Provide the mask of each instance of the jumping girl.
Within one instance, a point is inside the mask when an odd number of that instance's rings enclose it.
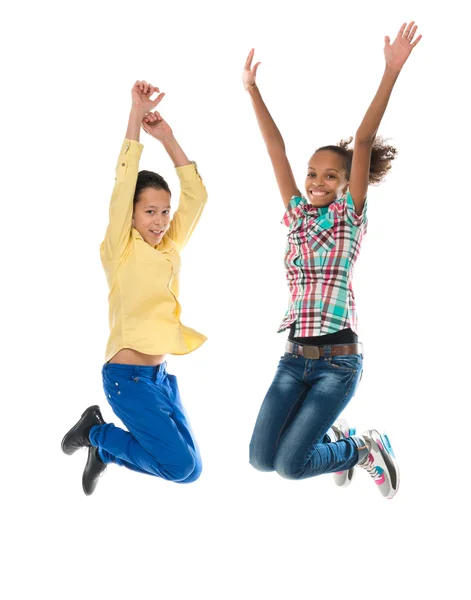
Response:
[[[110,204],[109,223],[101,250],[101,258],[109,286],[109,311],[110,333],[102,375],[105,394],[114,412],[125,425],[128,431],[105,422],[97,405],[87,408],[81,418],[63,438],[61,450],[70,455],[82,447],[88,447],[88,458],[82,478],[83,489],[86,495],[92,494],[100,477],[108,463],[114,463],[132,470],[180,483],[191,483],[199,477],[202,467],[200,454],[180,399],[176,377],[167,373],[165,358],[167,353],[181,355],[196,350],[207,338],[180,323],[181,308],[178,302],[180,253],[188,241],[199,219],[207,199],[207,194],[194,162],[189,160],[177,142],[170,127],[154,109],[165,95],[158,89],[144,81],[137,81],[132,90],[132,104],[126,136],[117,163],[115,184]],[[143,145],[139,143],[141,127],[163,145],[174,165],[180,181],[181,191],[178,209],[170,221],[171,193],[168,184],[160,175],[149,171],[138,171]]]
[[[262,98],[255,80],[259,62],[252,67],[254,49],[249,53],[243,73],[243,83],[251,98],[259,126],[269,154],[286,211],[282,222],[289,228],[285,260],[286,272],[291,302],[278,332],[290,330],[285,353],[279,363],[275,377],[260,409],[250,445],[250,463],[259,471],[275,471],[284,478],[303,479],[326,473],[333,473],[337,484],[344,487],[351,482],[355,465],[367,469],[384,498],[392,498],[399,488],[399,471],[388,437],[372,428],[358,437],[343,419],[333,424],[352,398],[360,381],[363,367],[363,351],[357,335],[357,317],[352,284],[353,270],[367,226],[367,185],[382,182],[397,151],[384,143],[376,135],[398,75],[421,36],[414,41],[417,29],[413,22],[402,26],[393,44],[385,37],[385,71],[377,92],[356,134],[353,150],[349,149],[350,142],[319,148],[309,160],[305,185],[305,197],[299,191],[286,155],[283,139]]]

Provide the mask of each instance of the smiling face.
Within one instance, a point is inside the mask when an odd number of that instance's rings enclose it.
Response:
[[[310,160],[308,166],[308,171],[305,186],[307,198],[312,205],[316,207],[325,207],[342,197],[348,186],[347,176],[344,159],[336,153],[329,150],[320,150],[313,155]]]
[[[153,188],[147,187],[140,192],[139,197],[134,206],[133,225],[145,241],[152,246],[158,245],[168,229],[170,224],[170,194],[166,191],[161,189],[157,190]]]

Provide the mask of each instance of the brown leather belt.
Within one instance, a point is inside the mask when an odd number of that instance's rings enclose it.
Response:
[[[324,356],[324,346],[315,346],[303,345],[287,341],[285,349],[286,352],[299,355],[309,359],[318,359]],[[352,344],[340,345],[330,345],[332,356],[356,354],[363,354],[362,343],[350,343]]]

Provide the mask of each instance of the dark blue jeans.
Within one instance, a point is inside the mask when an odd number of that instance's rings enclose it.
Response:
[[[167,373],[166,362],[156,367],[137,366],[106,363],[102,370],[104,390],[113,411],[127,427],[128,432],[110,423],[93,427],[90,432],[91,444],[99,448],[99,455],[105,463],[114,463],[138,472],[152,475],[180,483],[189,483],[195,481],[201,473],[202,468],[201,457],[179,394],[176,377]]]
[[[290,479],[303,479],[326,473],[331,473],[349,469],[358,462],[357,442],[353,438],[332,442],[326,433],[352,398],[360,381],[363,367],[362,354],[331,356],[331,346],[324,346],[325,357],[314,360],[287,353],[280,359],[276,374],[261,407],[250,444],[250,464],[259,471],[275,471],[283,477]]]

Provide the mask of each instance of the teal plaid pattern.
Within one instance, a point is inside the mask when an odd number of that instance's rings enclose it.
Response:
[[[318,208],[313,206],[303,197],[293,196],[284,215],[282,223],[289,227],[285,258],[286,275],[291,299],[288,309],[278,331],[282,332],[296,322],[294,337],[307,337],[325,335],[347,328],[357,332],[357,316],[352,283],[354,266],[359,254],[362,240],[367,228],[367,202],[361,216],[356,215],[350,191],[345,196],[326,207]]]

